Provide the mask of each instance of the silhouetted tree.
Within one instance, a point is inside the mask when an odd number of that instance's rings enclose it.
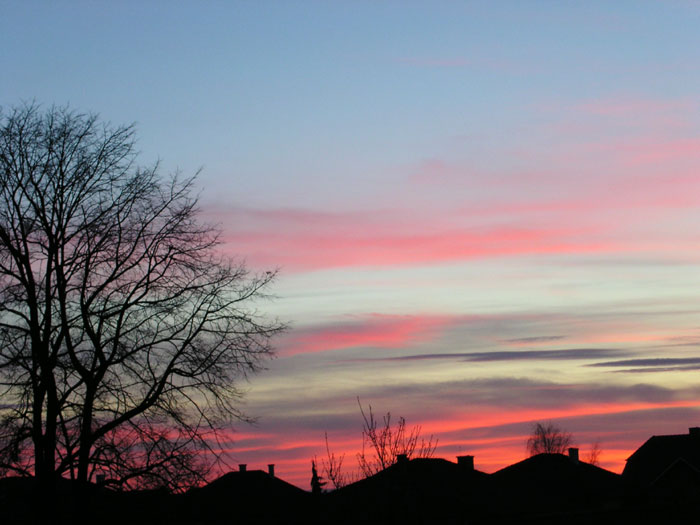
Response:
[[[573,442],[573,436],[569,433],[556,426],[552,421],[547,422],[538,422],[533,425],[532,433],[527,442],[527,449],[531,456],[542,453],[565,453]]]
[[[323,492],[323,488],[326,484],[318,474],[315,461],[312,460],[312,475],[311,482],[312,494],[319,495]]]
[[[406,455],[409,459],[413,457],[432,457],[437,446],[437,442],[432,435],[426,439],[421,434],[421,429],[419,425],[407,429],[405,419],[401,416],[393,427],[391,420],[391,413],[387,412],[383,419],[383,425],[379,424],[373,413],[371,405],[369,404],[367,414],[358,399],[358,403],[363,418],[362,445],[362,450],[357,456],[358,462],[363,475],[368,477],[392,465],[397,461],[397,457],[402,454]]]
[[[588,463],[597,466],[599,465],[600,457],[602,450],[598,441],[596,441],[592,446],[588,454],[586,461]]]
[[[343,463],[345,456],[345,454],[338,456],[330,450],[328,439],[328,434],[326,431],[325,436],[326,457],[322,461],[323,471],[327,479],[329,479],[335,489],[339,489],[347,484],[347,476],[343,469]]]
[[[270,339],[282,326],[261,316],[253,307],[275,274],[251,275],[244,266],[219,255],[217,230],[198,221],[197,200],[191,196],[194,178],[160,177],[156,167],[137,167],[133,127],[111,127],[95,117],[55,107],[43,112],[34,104],[0,111],[0,378],[3,402],[0,411],[0,469],[23,474],[34,473],[45,487],[61,474],[85,482],[98,472],[105,475],[106,482],[119,486],[167,486],[173,488],[201,479],[207,468],[211,444],[221,426],[244,416],[239,410],[237,380],[259,369],[271,351]]]
[[[32,463],[31,456],[28,449],[27,444],[31,439],[31,428],[23,418],[18,417],[14,407],[9,406],[5,410],[6,414],[0,417],[0,478],[9,474],[27,476],[32,474]]]

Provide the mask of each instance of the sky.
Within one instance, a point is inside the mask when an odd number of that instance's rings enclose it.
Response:
[[[196,174],[202,218],[222,228],[222,251],[256,271],[280,270],[271,299],[255,307],[290,324],[266,370],[248,379],[243,410],[258,419],[256,425],[236,424],[221,442],[232,464],[246,463],[251,470],[274,462],[278,476],[309,489],[311,458],[325,456],[324,434],[350,471],[361,446],[362,419],[357,402],[406,421],[439,440],[435,456],[475,455],[475,468],[491,473],[527,456],[525,443],[534,422],[550,420],[572,433],[583,457],[598,442],[601,465],[620,473],[626,458],[651,435],[682,433],[700,424],[700,28],[700,1],[424,1],[53,2],[0,0],[0,107],[29,101],[90,111],[115,124],[136,123],[141,164],[160,162],[162,173]]]

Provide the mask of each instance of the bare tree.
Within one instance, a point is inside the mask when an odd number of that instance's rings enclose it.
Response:
[[[548,422],[538,422],[533,425],[532,432],[527,442],[527,449],[531,456],[542,453],[564,453],[573,443],[573,435],[561,429],[549,420]]]
[[[212,464],[208,459],[209,447],[202,445],[202,438],[206,439],[204,435],[196,436],[179,428],[169,429],[164,424],[156,426],[140,417],[138,421],[131,421],[106,435],[95,444],[92,456],[90,477],[98,480],[99,484],[121,490],[126,489],[142,489],[165,488],[174,492],[200,483],[210,471]]]
[[[370,404],[366,413],[358,399],[358,403],[363,418],[362,449],[357,455],[359,466],[364,476],[368,477],[392,465],[396,462],[399,455],[406,455],[409,459],[413,457],[432,457],[437,446],[437,441],[432,435],[426,438],[421,435],[421,427],[418,425],[408,429],[404,418],[400,417],[393,427],[391,420],[391,412],[386,412],[381,425],[374,415]]]
[[[112,484],[129,487],[162,485],[174,488],[201,478],[207,469],[201,449],[212,451],[218,428],[244,416],[237,407],[241,392],[236,386],[241,379],[260,369],[271,352],[270,338],[284,327],[260,314],[254,307],[274,277],[274,271],[252,276],[245,267],[219,255],[218,230],[198,221],[197,200],[191,196],[194,178],[161,177],[156,167],[137,167],[133,127],[113,127],[99,122],[97,118],[56,107],[43,112],[36,104],[0,111],[0,382],[3,404],[0,408],[0,468],[19,473],[34,473],[46,487],[62,474],[86,482],[99,472]]]
[[[343,470],[343,463],[345,456],[345,454],[338,456],[330,450],[328,439],[328,434],[326,431],[325,436],[326,457],[322,461],[323,472],[325,476],[332,484],[335,489],[339,489],[347,484],[348,480],[346,473]]]
[[[9,408],[5,408],[5,414],[0,417],[0,478],[9,474],[25,476],[31,475],[32,469],[32,458],[27,444],[31,438],[31,429],[24,418],[18,416],[10,406]]]
[[[589,452],[587,457],[586,462],[592,465],[598,466],[600,462],[600,455],[602,454],[602,450],[599,441],[596,441],[592,446]]]

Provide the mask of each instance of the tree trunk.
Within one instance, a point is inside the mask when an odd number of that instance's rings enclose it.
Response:
[[[43,387],[34,404],[34,433],[33,437],[35,454],[35,475],[37,486],[38,497],[37,501],[41,503],[37,509],[36,516],[39,523],[48,524],[55,522],[55,516],[57,500],[56,495],[56,478],[55,451],[56,447],[55,396],[49,395],[46,410],[47,417],[46,421],[42,422],[44,391]],[[54,402],[50,401],[53,396]]]
[[[82,416],[81,429],[78,456],[78,462],[77,481],[82,484],[88,482],[89,470],[90,451],[92,446],[93,438],[92,432],[93,414],[93,409],[95,390],[91,385],[87,385],[85,399]]]

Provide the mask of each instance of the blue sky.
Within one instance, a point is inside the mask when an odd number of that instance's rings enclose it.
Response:
[[[292,323],[267,371],[251,379],[245,410],[260,417],[257,427],[237,427],[229,447],[234,462],[277,463],[280,475],[305,487],[311,457],[322,452],[324,430],[349,459],[360,444],[360,419],[355,396],[417,424],[440,439],[437,454],[474,453],[477,467],[491,471],[520,458],[531,422],[551,418],[571,430],[583,450],[600,440],[603,465],[620,470],[625,457],[650,434],[677,433],[697,424],[699,401],[695,358],[700,340],[699,308],[700,130],[700,2],[642,2],[0,2],[0,106],[34,100],[94,112],[114,124],[137,123],[142,164],[160,161],[163,173],[198,171],[203,218],[221,225],[226,253],[244,258],[255,271],[280,267],[274,300],[259,307]]]

